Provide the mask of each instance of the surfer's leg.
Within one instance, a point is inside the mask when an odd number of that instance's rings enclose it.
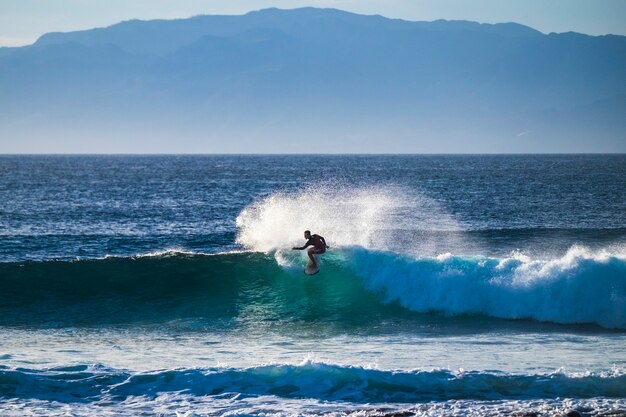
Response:
[[[314,247],[310,247],[307,252],[309,257],[311,260],[313,264],[313,265],[317,266],[317,263],[315,257],[312,255],[315,253],[315,249]]]
[[[322,254],[326,251],[324,249],[320,249],[313,247],[311,247],[308,251],[308,255],[312,261],[315,266],[318,267],[317,262],[314,256],[312,255],[317,254]]]
[[[319,267],[317,260],[314,255],[317,254],[317,255],[321,254],[325,252],[325,250],[321,250],[314,247],[313,247],[308,250],[308,255],[315,267]]]

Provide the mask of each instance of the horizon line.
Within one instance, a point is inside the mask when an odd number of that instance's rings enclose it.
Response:
[[[595,155],[599,156],[626,155],[626,152],[521,152],[517,153],[513,152],[466,152],[462,153],[448,152],[425,152],[403,153],[256,153],[252,152],[248,153],[227,152],[221,153],[186,153],[183,152],[179,153],[0,153],[0,157],[23,156],[27,157],[34,156],[332,156],[439,156],[560,156],[572,156]]]

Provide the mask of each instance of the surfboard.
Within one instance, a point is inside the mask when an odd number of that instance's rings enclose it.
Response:
[[[317,266],[309,259],[307,265],[304,270],[304,273],[308,275],[313,275],[319,272],[319,262],[318,257],[314,255],[316,260]]]

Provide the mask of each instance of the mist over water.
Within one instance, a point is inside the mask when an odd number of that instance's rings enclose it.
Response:
[[[376,16],[364,16],[331,9],[305,8],[282,10],[274,8],[235,16],[196,16],[186,19],[141,21],[131,20],[107,27],[73,32],[44,34],[33,46],[0,49],[0,129],[3,152],[226,153],[361,152],[365,153],[450,152],[524,153],[549,152],[625,152],[626,110],[626,36],[589,36],[578,33],[543,33],[515,23],[490,24],[462,21],[413,22]]]

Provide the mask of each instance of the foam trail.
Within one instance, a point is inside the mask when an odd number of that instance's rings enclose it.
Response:
[[[415,233],[426,230],[460,230],[460,226],[431,199],[397,187],[379,187],[359,188],[318,186],[308,188],[295,193],[275,193],[246,207],[236,219],[238,230],[237,242],[247,248],[258,252],[269,252],[302,243],[304,230],[311,230],[326,237],[330,245],[335,247],[358,246],[370,249],[402,251],[406,253],[433,253],[435,243],[427,238],[415,239]]]

